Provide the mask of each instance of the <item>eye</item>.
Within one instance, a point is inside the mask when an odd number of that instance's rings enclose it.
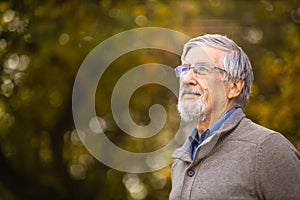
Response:
[[[184,73],[186,72],[191,68],[187,65],[181,65],[175,68],[177,78],[178,77],[179,77]]]
[[[195,71],[198,73],[204,73],[209,71],[207,67],[202,65],[198,66],[195,66]]]
[[[181,72],[185,72],[189,70],[190,67],[187,65],[182,65]]]

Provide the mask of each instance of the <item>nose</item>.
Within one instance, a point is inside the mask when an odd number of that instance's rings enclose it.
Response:
[[[183,75],[182,74],[181,80],[183,84],[194,85],[198,84],[197,83],[196,74],[193,69],[191,69],[188,71]]]

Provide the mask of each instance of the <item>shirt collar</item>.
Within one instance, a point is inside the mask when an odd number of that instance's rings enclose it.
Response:
[[[232,108],[217,121],[208,128],[210,132],[211,133],[212,133],[220,129],[222,125],[224,125],[225,120],[238,108],[234,107]]]
[[[191,154],[193,160],[196,152],[197,147],[201,145],[207,138],[213,135],[215,131],[219,130],[224,124],[225,120],[237,109],[234,107],[233,107],[226,113],[217,121],[208,128],[208,129],[201,133],[199,140],[195,137],[192,143]]]
[[[191,143],[194,142],[198,143],[202,143],[202,142],[216,131],[220,129],[226,120],[236,109],[236,107],[234,107],[232,108],[218,120],[213,124],[206,130],[201,134],[201,138],[198,139],[198,132],[196,128],[193,129],[189,135],[189,137],[188,137]]]

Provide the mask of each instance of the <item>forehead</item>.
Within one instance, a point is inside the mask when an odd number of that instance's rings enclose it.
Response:
[[[188,63],[190,64],[203,63],[211,63],[217,65],[219,65],[224,56],[225,52],[222,51],[213,47],[207,46],[194,46],[196,47],[191,47],[188,51],[186,55],[183,59],[183,61]]]

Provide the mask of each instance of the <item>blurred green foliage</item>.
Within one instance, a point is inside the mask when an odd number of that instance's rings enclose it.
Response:
[[[78,137],[74,127],[71,107],[72,87],[78,69],[85,56],[98,44],[114,34],[134,28],[150,26],[168,28],[180,31],[192,37],[205,33],[220,33],[228,36],[241,45],[252,61],[255,77],[250,103],[245,111],[252,120],[282,133],[300,150],[300,83],[298,79],[300,74],[300,2],[296,0],[284,1],[258,0],[254,1],[236,0],[170,1],[158,0],[136,1],[89,0],[83,1],[60,0],[40,1],[27,0],[25,1],[0,1],[0,67],[1,71],[0,112],[0,199],[154,199],[167,199],[170,188],[170,166],[156,172],[141,174],[129,174],[108,168],[92,157],[86,150]],[[169,119],[166,126],[168,134],[144,140],[131,138],[118,129],[112,118],[110,107],[110,98],[114,85],[125,72],[138,65],[153,62],[161,63],[171,66],[176,66],[181,58],[166,53],[153,50],[141,50],[121,57],[113,63],[99,83],[99,90],[96,95],[96,111],[105,120],[107,127],[107,136],[116,144],[123,148],[133,151],[149,151],[160,148],[172,138],[172,132],[176,132],[179,120],[176,111],[176,97],[167,90],[156,85],[149,85],[139,88],[131,99],[132,117],[139,124],[146,124],[150,121],[147,115],[149,107],[156,102],[168,108]]]

